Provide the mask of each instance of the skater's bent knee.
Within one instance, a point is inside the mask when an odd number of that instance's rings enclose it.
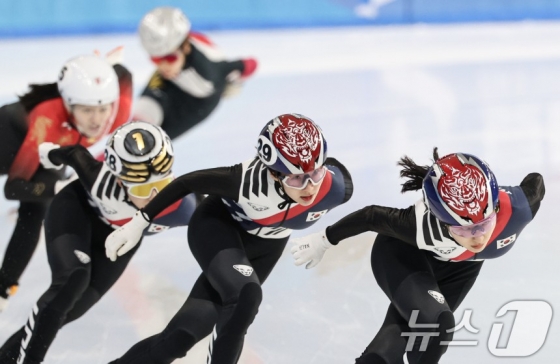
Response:
[[[236,303],[235,304],[236,308],[235,310],[239,315],[247,317],[251,320],[256,316],[259,307],[262,301],[262,290],[261,286],[257,283],[252,282],[243,286],[240,292]]]
[[[437,322],[439,325],[439,335],[440,333],[439,340],[440,342],[445,341],[451,341],[453,337],[453,331],[451,331],[455,326],[455,320],[453,314],[450,310],[446,310],[441,313],[438,318]]]

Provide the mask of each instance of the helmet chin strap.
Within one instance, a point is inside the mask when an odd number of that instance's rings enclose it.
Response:
[[[286,192],[285,190],[282,182],[278,180],[275,181],[275,186],[277,190],[277,193],[285,200],[279,204],[278,205],[279,210],[280,209],[284,209],[288,204],[290,204],[297,202],[291,198]]]
[[[284,199],[284,201],[278,204],[278,208],[280,209],[284,209],[288,204],[296,203],[296,201],[291,198],[286,192],[282,183],[279,178],[279,174],[278,172],[271,169],[269,169],[269,171],[274,178],[274,186],[278,195]]]

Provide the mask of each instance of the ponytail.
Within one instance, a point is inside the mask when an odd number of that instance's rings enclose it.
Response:
[[[422,189],[423,181],[431,167],[432,166],[420,166],[415,163],[412,159],[407,156],[403,156],[396,164],[404,168],[400,172],[400,177],[408,178],[408,181],[404,182],[402,185],[401,193],[404,193],[408,191],[414,191]],[[437,147],[434,147],[433,152],[433,161],[436,162],[439,158]]]
[[[23,106],[26,112],[29,113],[39,104],[45,101],[59,97],[60,97],[60,92],[59,94],[57,83],[52,83],[48,84],[30,84],[30,91],[25,94],[18,97],[20,102]]]

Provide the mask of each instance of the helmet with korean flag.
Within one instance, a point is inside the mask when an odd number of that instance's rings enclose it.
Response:
[[[493,173],[485,162],[475,156],[464,153],[453,153],[438,159],[429,169],[423,181],[423,188],[424,198],[427,203],[430,212],[439,220],[446,224],[456,226],[466,226],[478,223],[487,218],[497,210],[499,198],[499,190],[497,181]]]
[[[259,159],[271,170],[283,174],[299,174],[308,173],[324,165],[327,155],[327,143],[319,126],[311,119],[303,115],[302,114],[284,114],[277,117],[268,122],[262,130],[259,136],[256,148]]]
[[[126,184],[144,184],[159,180],[170,175],[174,159],[174,155],[172,145],[169,137],[161,127],[142,121],[132,121],[117,128],[109,138],[105,148],[105,163],[114,175],[121,179]]]

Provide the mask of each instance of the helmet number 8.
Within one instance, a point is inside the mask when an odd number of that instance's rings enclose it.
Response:
[[[105,154],[105,159],[108,163],[109,167],[114,171],[116,170],[116,159],[114,155],[113,154],[109,154],[106,149]]]
[[[113,149],[109,147],[106,147],[105,152],[105,164],[111,169],[113,173],[120,173],[122,170],[122,164],[120,160]]]

